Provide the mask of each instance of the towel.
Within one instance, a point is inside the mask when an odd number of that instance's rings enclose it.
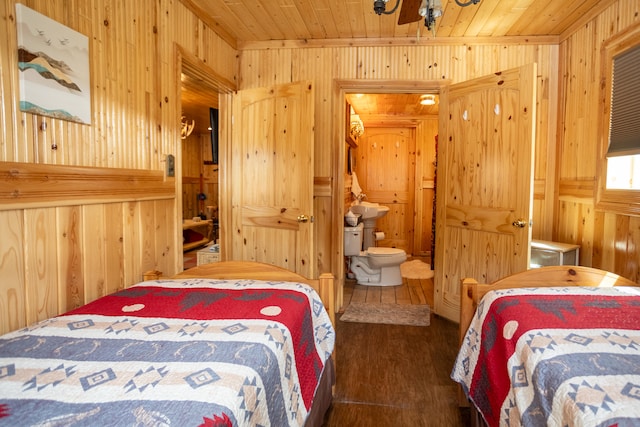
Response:
[[[360,186],[355,172],[353,172],[352,175],[352,182],[351,189],[352,193],[356,199],[361,193],[362,195],[362,189]]]

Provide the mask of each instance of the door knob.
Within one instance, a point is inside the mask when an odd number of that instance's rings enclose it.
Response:
[[[523,228],[525,227],[527,223],[526,221],[522,219],[518,219],[518,220],[513,221],[512,225],[515,227],[519,228]]]
[[[309,217],[303,214],[297,217],[297,222],[302,223],[307,223],[309,221]]]

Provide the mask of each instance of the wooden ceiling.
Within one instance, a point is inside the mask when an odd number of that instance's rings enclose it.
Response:
[[[213,90],[203,90],[201,81],[190,77],[182,73],[181,79],[182,83],[181,92],[181,99],[182,113],[188,122],[195,121],[194,134],[204,134],[209,132],[208,128],[210,124],[210,108],[218,108],[218,93]]]
[[[353,108],[363,121],[365,128],[368,126],[385,127],[392,126],[410,126],[426,116],[437,116],[439,111],[438,96],[434,95],[436,102],[434,105],[422,105],[419,98],[424,94],[416,93],[392,93],[390,94],[378,93],[376,94],[346,94],[347,101]]]
[[[401,7],[392,15],[376,15],[371,0],[180,0],[228,43],[239,49],[258,46],[260,42],[283,41],[298,41],[306,43],[324,43],[356,39],[380,39],[410,40],[414,43],[419,33],[421,39],[438,41],[449,38],[467,38],[471,39],[504,37],[509,38],[528,38],[543,37],[549,40],[560,39],[563,35],[612,4],[614,0],[481,0],[478,4],[461,7],[453,0],[441,0],[443,15],[436,22],[434,32],[429,32],[422,21],[397,26]],[[396,0],[389,0],[386,7],[388,11],[392,9]]]

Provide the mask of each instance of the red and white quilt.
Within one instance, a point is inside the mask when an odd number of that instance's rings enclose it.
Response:
[[[324,367],[334,348],[335,332],[319,296],[312,288],[300,283],[236,280],[186,279],[149,281],[102,298],[65,314],[0,337],[0,426],[70,425],[77,426],[119,425],[144,426],[297,426],[304,424]]]
[[[622,287],[599,288],[589,287],[511,289],[491,291],[481,301],[463,342],[451,375],[452,379],[461,384],[465,392],[489,426],[640,426],[640,288]]]

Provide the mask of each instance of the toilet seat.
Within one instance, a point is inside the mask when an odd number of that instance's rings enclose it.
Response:
[[[394,256],[399,254],[404,253],[404,250],[396,248],[382,247],[371,247],[367,249],[366,254],[377,257],[383,257]]]

